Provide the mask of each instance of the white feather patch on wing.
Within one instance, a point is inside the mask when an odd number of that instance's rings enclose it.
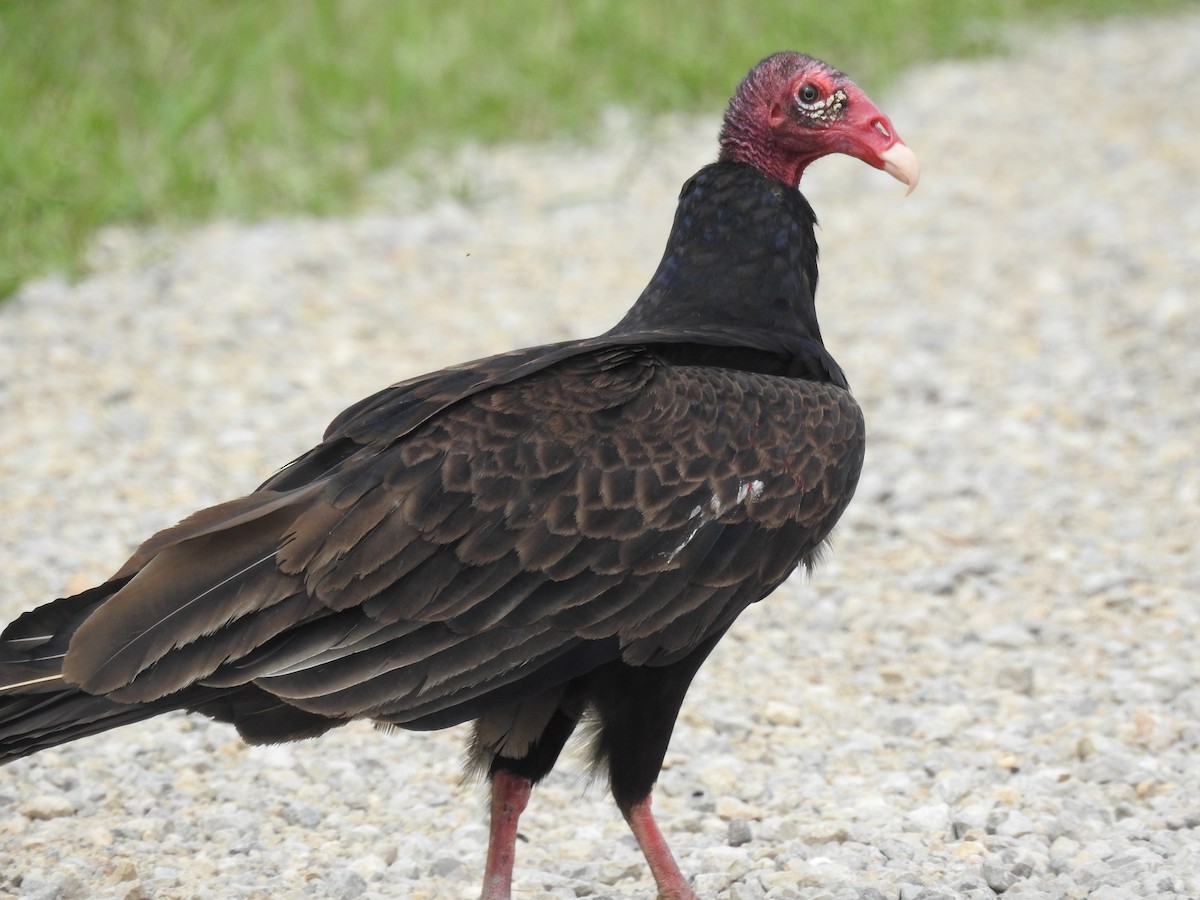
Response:
[[[695,506],[689,515],[689,522],[693,522],[688,532],[674,549],[665,554],[667,563],[671,562],[689,545],[699,532],[703,525],[718,518],[729,510],[748,501],[753,502],[760,497],[764,489],[764,484],[761,480],[755,479],[740,484],[734,501],[729,504],[722,504],[715,495],[710,500],[706,507]]]

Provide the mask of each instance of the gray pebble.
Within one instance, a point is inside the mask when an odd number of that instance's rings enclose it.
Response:
[[[737,818],[730,820],[728,827],[728,832],[727,841],[730,846],[737,847],[750,842],[753,838],[751,827],[749,823],[744,819]]]
[[[756,879],[748,881],[739,881],[729,886],[728,896],[730,900],[763,900],[766,894],[761,885]]]
[[[432,876],[442,878],[458,874],[464,870],[464,865],[461,859],[447,857],[442,857],[435,860],[429,867],[429,871]]]
[[[364,878],[352,870],[343,868],[329,872],[324,878],[323,892],[326,896],[340,900],[352,900],[366,893],[368,886]]]
[[[286,804],[283,808],[283,820],[289,824],[305,828],[317,828],[325,818],[323,812],[313,807],[301,804]]]
[[[981,873],[988,887],[997,894],[1002,894],[1014,886],[1020,878],[1008,868],[991,863],[986,863],[982,866]]]

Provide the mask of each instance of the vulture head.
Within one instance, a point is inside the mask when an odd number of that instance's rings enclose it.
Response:
[[[919,164],[915,155],[900,139],[889,120],[853,81],[836,69],[812,57],[792,52],[780,52],[762,61],[745,77],[729,104],[720,136],[720,160],[747,163],[774,179],[797,188],[805,167],[820,157],[837,153],[848,155],[884,171],[907,185],[910,194],[919,181]]]

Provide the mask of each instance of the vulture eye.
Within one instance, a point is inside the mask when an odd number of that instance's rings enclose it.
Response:
[[[808,105],[815,103],[820,99],[821,93],[820,89],[812,83],[806,83],[798,89],[796,95],[797,99],[803,104]]]

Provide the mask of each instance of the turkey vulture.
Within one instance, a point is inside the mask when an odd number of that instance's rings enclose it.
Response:
[[[693,897],[651,814],[650,798],[683,697],[699,666],[743,609],[772,592],[801,564],[809,567],[855,491],[864,452],[864,422],[841,370],[824,347],[815,314],[817,259],[813,211],[797,188],[805,166],[825,154],[847,153],[916,187],[918,161],[866,95],[841,72],[805,55],[780,52],[757,65],[738,88],[723,121],[718,159],[685,182],[662,262],[634,306],[616,326],[598,337],[523,349],[452,367],[386,388],[339,414],[316,447],[289,464],[247,496],[203,510],[147,540],[107,583],[26,612],[0,634],[0,762],[178,708],[233,724],[248,743],[310,738],[357,717],[412,730],[475,722],[468,763],[492,782],[491,829],[483,897],[509,897],[519,814],[581,720],[592,722],[592,753],[653,872],[660,897]]]

